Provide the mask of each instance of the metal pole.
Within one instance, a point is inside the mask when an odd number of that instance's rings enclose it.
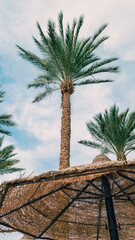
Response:
[[[115,215],[114,210],[113,202],[111,193],[110,184],[107,177],[106,176],[102,176],[102,180],[103,188],[105,196],[105,200],[107,213],[108,222],[110,234],[110,240],[119,240],[118,232],[117,227]]]

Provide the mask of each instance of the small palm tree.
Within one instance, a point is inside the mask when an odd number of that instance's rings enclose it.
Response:
[[[48,21],[48,33],[47,37],[43,32],[38,22],[37,25],[41,39],[40,41],[33,37],[34,41],[41,53],[43,57],[39,57],[29,51],[24,50],[24,49],[17,45],[21,57],[27,60],[40,69],[41,73],[33,82],[28,85],[28,88],[34,87],[35,88],[40,88],[44,89],[36,97],[33,102],[39,102],[47,96],[55,91],[60,90],[62,95],[62,108],[61,131],[61,145],[60,162],[59,169],[65,168],[69,166],[70,152],[71,119],[70,101],[70,97],[73,93],[76,86],[80,86],[84,85],[111,82],[111,80],[107,79],[104,80],[96,78],[97,73],[114,73],[118,72],[118,66],[113,66],[107,65],[119,59],[115,57],[106,59],[102,59],[95,55],[96,48],[108,38],[107,36],[99,37],[99,36],[107,26],[107,24],[102,25],[91,37],[80,39],[78,38],[80,30],[82,26],[83,22],[83,16],[80,17],[78,21],[74,19],[71,27],[68,23],[64,33],[63,24],[63,14],[61,11],[58,16],[59,34],[56,31],[55,23],[51,20]]]
[[[112,105],[114,106],[110,107],[109,112],[107,109],[102,115],[101,113],[97,114],[94,118],[95,122],[93,121],[86,123],[88,131],[96,141],[90,141],[82,140],[78,142],[82,144],[93,148],[95,148],[100,149],[102,153],[111,153],[116,155],[117,156],[117,160],[126,160],[126,157],[130,152],[135,151],[135,131],[134,133],[135,127],[135,112],[133,112],[129,113],[129,109],[121,113],[119,113],[119,109],[116,105]]]
[[[10,114],[3,114],[1,115],[0,116],[0,133],[3,134],[7,135],[11,135],[11,132],[10,131],[3,128],[3,126],[10,127],[14,126],[16,125],[14,121],[12,119],[12,115]],[[0,103],[3,102],[3,97],[4,99],[5,91],[4,93],[1,89],[0,91]]]
[[[12,167],[16,164],[20,162],[18,159],[12,158],[17,154],[13,153],[15,148],[14,147],[13,145],[10,145],[6,147],[2,148],[3,141],[4,137],[1,137],[0,140],[0,175],[7,174],[7,173],[11,173],[24,170],[25,169],[20,168]]]

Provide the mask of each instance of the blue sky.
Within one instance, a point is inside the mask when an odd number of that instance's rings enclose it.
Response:
[[[104,35],[109,35],[110,37],[100,48],[98,53],[104,58],[114,56],[119,57],[118,65],[120,66],[120,73],[111,75],[110,78],[115,80],[115,82],[106,84],[77,88],[74,94],[71,98],[72,106],[72,123],[71,146],[71,165],[85,164],[90,163],[99,152],[78,144],[77,141],[81,139],[90,139],[85,123],[93,117],[97,113],[104,111],[104,109],[115,103],[123,110],[129,107],[134,112],[135,80],[135,13],[134,15],[135,4],[135,0],[90,0],[67,0],[25,0],[21,1],[15,0],[0,0],[0,7],[0,81],[6,94],[5,102],[1,104],[1,113],[5,112],[12,113],[18,126],[12,130],[12,137],[5,137],[5,145],[14,144],[16,148],[17,157],[22,162],[17,166],[26,168],[25,177],[33,172],[33,175],[54,169],[58,169],[60,145],[60,130],[61,110],[60,106],[61,98],[60,93],[54,94],[46,100],[36,104],[32,104],[32,100],[38,91],[26,89],[27,84],[37,77],[39,71],[34,68],[31,64],[25,61],[18,56],[16,43],[25,49],[38,53],[31,36],[38,37],[38,32],[36,26],[36,20],[40,23],[45,33],[48,19],[51,18],[57,22],[57,17],[60,10],[64,12],[64,23],[71,22],[74,17],[78,18],[82,13],[85,17],[83,26],[81,32],[80,37],[87,37],[94,33],[102,24],[109,23],[108,28],[104,31]],[[22,234],[14,234],[7,235],[0,234],[0,240],[16,239],[19,240]],[[1,176],[0,181],[18,178],[19,174]],[[133,152],[129,157],[129,159],[135,158]],[[112,159],[116,159],[113,155]]]

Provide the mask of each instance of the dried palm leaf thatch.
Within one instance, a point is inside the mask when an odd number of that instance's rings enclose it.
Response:
[[[34,238],[27,235],[23,235],[23,237],[19,240],[34,240]]]
[[[124,162],[112,161],[103,155],[99,155],[94,160],[92,164],[70,167],[63,170],[55,171],[51,171],[32,178],[24,178],[1,184],[0,195],[0,223],[2,229],[13,229],[37,239],[45,239],[66,240],[70,239],[77,240],[106,240],[110,239],[109,234],[109,230],[105,202],[105,193],[102,186],[102,180],[103,176],[106,176],[109,182],[111,190],[111,195],[113,200],[117,226],[120,240],[126,239],[131,240],[135,240],[135,160]]]

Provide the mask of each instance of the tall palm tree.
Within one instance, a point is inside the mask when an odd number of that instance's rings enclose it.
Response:
[[[95,115],[94,120],[96,121],[91,121],[86,124],[89,132],[96,141],[90,141],[82,140],[78,142],[89,147],[100,149],[102,152],[115,154],[117,156],[117,160],[126,160],[126,157],[130,152],[135,151],[135,112],[130,112],[129,114],[129,109],[123,112],[119,113],[119,108],[115,105],[111,106],[108,112],[107,108],[103,114],[99,113],[100,114]]]
[[[10,114],[1,114],[0,117],[0,133],[3,134],[7,135],[11,135],[11,132],[8,130],[4,128],[2,128],[4,127],[2,126],[11,127],[16,125],[14,121],[12,119],[12,115]],[[0,103],[4,101],[4,97],[5,93],[4,91],[0,90]]]
[[[38,94],[35,98],[33,102],[38,102],[43,99],[47,96],[55,91],[60,90],[62,95],[62,107],[61,130],[61,145],[60,162],[59,169],[65,168],[69,166],[70,152],[71,119],[70,101],[70,97],[73,93],[76,86],[79,86],[98,83],[111,82],[111,80],[107,79],[104,80],[96,78],[96,74],[101,73],[114,73],[118,72],[118,66],[111,66],[108,64],[114,62],[118,59],[115,57],[111,58],[103,59],[95,55],[95,51],[98,46],[109,38],[106,36],[99,37],[99,36],[107,26],[107,24],[102,25],[91,37],[79,39],[79,33],[81,28],[83,24],[83,16],[80,16],[78,21],[74,19],[71,27],[68,23],[65,32],[63,28],[63,14],[61,11],[58,16],[59,33],[56,32],[55,22],[51,20],[48,21],[48,26],[47,37],[43,32],[38,22],[37,26],[40,35],[41,41],[39,41],[33,37],[34,41],[41,53],[43,57],[39,57],[33,53],[24,49],[17,45],[21,57],[27,60],[41,70],[41,74],[31,83],[28,86],[28,88],[34,87],[35,88],[43,88],[43,91]]]
[[[10,145],[3,148],[2,147],[4,137],[1,137],[0,140],[0,175],[7,174],[7,173],[11,173],[24,170],[25,169],[19,168],[14,167],[14,165],[20,162],[18,159],[14,158],[13,157],[17,154],[13,153],[15,148],[14,147],[13,145]]]

